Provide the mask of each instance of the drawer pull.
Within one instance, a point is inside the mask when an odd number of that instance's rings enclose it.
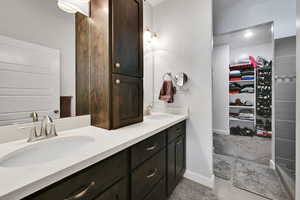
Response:
[[[149,179],[153,177],[157,175],[155,174],[159,171],[158,170],[156,167],[153,172],[145,177],[147,177]]]
[[[74,195],[70,197],[63,199],[66,200],[74,200],[78,199],[82,197],[86,194],[88,193],[88,191],[92,189],[96,184],[94,181],[92,182],[84,189],[77,194]]]
[[[157,147],[157,145],[153,145],[153,146],[147,148],[146,150],[148,151],[152,151],[156,149]]]

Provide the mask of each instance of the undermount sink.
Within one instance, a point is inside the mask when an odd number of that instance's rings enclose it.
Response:
[[[34,165],[46,163],[55,160],[72,155],[76,154],[82,147],[94,141],[94,139],[90,137],[86,136],[72,136],[68,137],[59,137],[46,140],[30,144],[27,146],[18,149],[6,155],[0,159],[0,167],[18,167]]]

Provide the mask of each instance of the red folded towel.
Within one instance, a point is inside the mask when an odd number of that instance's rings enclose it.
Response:
[[[176,92],[176,88],[174,87],[172,82],[171,80],[169,81],[170,80],[165,80],[163,83],[162,87],[160,91],[159,100],[165,101],[165,102],[169,103],[173,103],[174,101],[174,96]]]

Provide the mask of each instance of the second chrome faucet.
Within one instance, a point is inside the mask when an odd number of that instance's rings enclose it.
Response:
[[[55,125],[53,119],[49,116],[45,116],[41,122],[40,132],[38,133],[36,124],[32,127],[31,132],[29,137],[28,142],[33,142],[49,138],[58,136],[57,133]],[[33,122],[37,122],[38,120],[38,114],[35,112],[31,114],[32,119],[33,117]]]

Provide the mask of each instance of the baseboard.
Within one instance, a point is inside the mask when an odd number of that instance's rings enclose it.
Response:
[[[213,129],[213,133],[225,135],[229,135],[229,132],[225,130]]]
[[[270,168],[274,170],[276,170],[276,166],[274,161],[272,160],[270,160],[269,163]]]
[[[212,188],[214,187],[215,176],[213,175],[209,178],[201,175],[197,173],[187,170],[186,171],[184,175],[184,177],[200,184],[207,187]]]

